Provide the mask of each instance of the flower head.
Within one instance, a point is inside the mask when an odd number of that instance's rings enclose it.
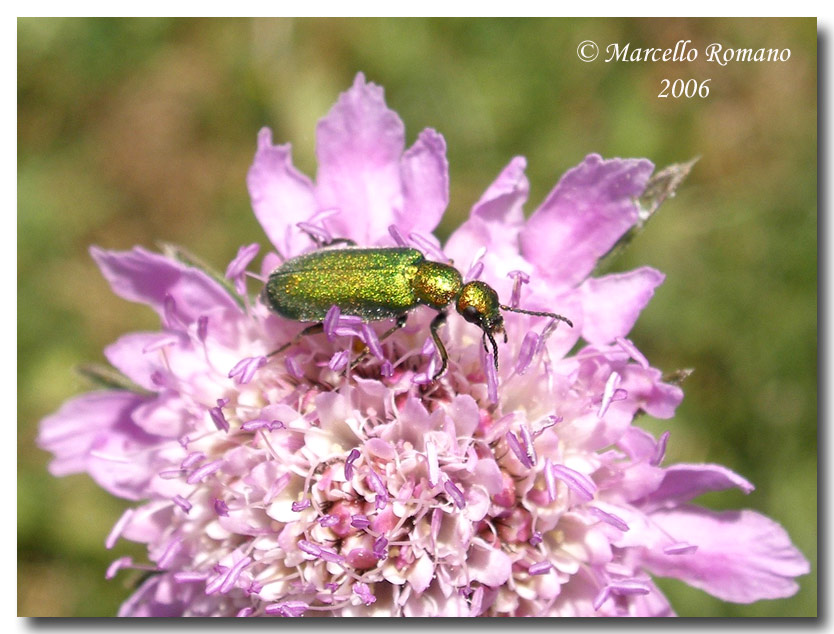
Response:
[[[263,259],[261,280],[280,262],[338,238],[366,247],[417,246],[430,260],[455,261],[465,279],[484,280],[508,306],[568,315],[573,328],[538,316],[504,311],[505,342],[498,344],[498,365],[481,343],[481,331],[452,310],[440,333],[448,353],[448,372],[434,381],[439,359],[428,326],[437,313],[425,306],[411,312],[403,329],[385,336],[392,323],[364,321],[333,308],[319,333],[296,338],[304,325],[273,315],[259,297],[247,295],[246,275],[258,246],[243,246],[221,282],[199,268],[137,247],[124,253],[92,248],[92,255],[118,295],[151,306],[161,317],[160,331],[128,334],[104,350],[109,360],[136,388],[93,392],[74,398],[42,422],[38,443],[55,455],[49,469],[56,475],[86,471],[106,490],[135,503],[113,527],[107,547],[121,537],[147,544],[149,565],[117,559],[107,576],[129,565],[154,571],[122,608],[121,615],[174,616],[451,615],[668,615],[673,613],[651,576],[673,576],[731,602],[790,596],[809,566],[780,526],[753,511],[714,512],[690,503],[703,492],[735,487],[749,493],[753,485],[727,469],[713,464],[662,465],[668,433],[657,439],[633,424],[638,413],[669,419],[683,396],[678,386],[665,381],[626,337],[664,275],[650,267],[593,278],[597,261],[643,218],[639,199],[654,169],[649,160],[605,160],[594,154],[566,173],[527,221],[522,211],[528,192],[524,158],[514,158],[474,205],[469,218],[442,248],[432,233],[449,201],[444,138],[426,129],[406,151],[402,121],[384,103],[382,90],[360,76],[317,127],[318,174],[315,183],[292,167],[289,146],[274,146],[268,128],[261,131],[248,183],[255,213],[276,251]]]

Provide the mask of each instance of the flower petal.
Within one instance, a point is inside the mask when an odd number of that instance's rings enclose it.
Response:
[[[445,141],[442,135],[431,129],[425,129],[411,148],[407,150],[400,163],[403,197],[403,207],[395,212],[396,224],[404,236],[413,231],[429,233],[434,230],[447,206],[449,199],[449,183]]]
[[[566,284],[577,284],[592,271],[597,262],[638,219],[638,206],[633,199],[641,194],[653,169],[652,163],[644,159],[617,159],[603,160],[598,154],[587,155],[583,163],[567,172],[528,221],[520,235],[521,251],[527,259],[535,263],[542,274]]]
[[[723,466],[714,464],[676,464],[664,469],[664,477],[659,487],[645,500],[645,504],[665,504],[686,502],[701,494],[713,491],[719,491],[734,487],[741,489],[745,493],[749,493],[754,490],[754,486],[747,480]]]
[[[626,336],[633,326],[642,310],[648,303],[654,293],[654,289],[662,283],[665,277],[662,273],[649,267],[642,267],[630,272],[613,274],[596,278],[588,278],[580,287],[584,317],[582,336],[590,343],[600,345],[613,342],[615,338]]]
[[[200,316],[225,310],[230,310],[240,313],[240,308],[226,291],[206,273],[139,247],[134,247],[131,251],[117,252],[91,247],[91,254],[116,294],[130,301],[146,303],[164,317],[166,313],[165,303],[169,297],[174,302],[174,316],[187,326],[195,322]]]
[[[284,257],[295,255],[311,244],[310,238],[296,227],[296,223],[307,220],[317,209],[313,186],[309,178],[295,169],[292,163],[290,145],[272,145],[272,130],[264,127],[259,133],[254,161],[247,174],[247,184],[255,215],[272,243]]]
[[[317,127],[317,198],[321,209],[336,208],[341,212],[329,218],[326,224],[335,237],[350,238],[361,244],[371,243],[383,236],[388,237],[387,227],[395,221],[394,209],[401,205],[400,158],[404,149],[404,126],[397,114],[385,105],[383,88],[365,81],[364,74],[358,73],[351,89],[342,94],[327,116],[320,121]]]
[[[799,587],[793,578],[808,573],[810,569],[808,562],[792,544],[788,535],[780,525],[766,517],[750,510],[715,512],[695,506],[688,505],[672,510],[655,511],[650,516],[660,529],[678,541],[698,545],[698,550],[692,553],[667,555],[657,548],[644,553],[643,562],[650,571],[658,575],[678,578],[723,600],[744,603],[765,599],[783,598],[794,594]]]

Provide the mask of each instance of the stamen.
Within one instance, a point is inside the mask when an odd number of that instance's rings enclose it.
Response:
[[[372,490],[376,493],[375,506],[378,511],[383,508],[388,504],[389,498],[388,491],[379,475],[372,469],[370,469],[368,475],[368,482]]]
[[[255,357],[248,357],[243,359],[236,364],[233,369],[229,372],[228,377],[235,379],[236,384],[243,385],[249,383],[254,376],[257,370],[265,365],[268,361],[265,356],[259,356]]]
[[[355,448],[350,451],[345,462],[345,478],[348,482],[352,479],[353,475],[353,463],[359,458],[360,454],[359,450]]]
[[[531,331],[525,335],[525,337],[520,347],[516,365],[516,371],[519,375],[523,375],[529,367],[533,359],[534,353],[538,345],[539,337],[535,332]]]
[[[250,617],[254,612],[254,607],[248,606],[241,609],[236,613],[235,617],[237,618]]]
[[[539,531],[534,531],[528,542],[531,546],[535,547],[543,541],[543,534]]]
[[[298,379],[302,379],[304,375],[303,370],[294,356],[285,356],[285,366],[288,372],[293,378]]]
[[[441,262],[448,262],[448,259],[438,246],[427,237],[416,232],[409,233],[409,238],[427,255],[432,259]]]
[[[544,431],[557,424],[563,420],[562,416],[548,415],[540,428],[532,432],[532,438],[535,439],[539,437]]]
[[[366,515],[362,514],[354,514],[351,519],[351,526],[361,530],[367,528],[370,524],[370,520]]]
[[[225,501],[221,499],[215,498],[213,504],[215,512],[218,516],[227,517],[229,516],[229,508]]]
[[[530,462],[530,467],[535,466],[537,461],[537,457],[530,433],[525,424],[520,425],[521,438],[525,450],[525,454]]]
[[[367,346],[372,355],[379,359],[383,359],[384,358],[379,339],[373,328],[367,323],[363,322],[361,326],[362,337],[364,342]]]
[[[328,362],[328,366],[332,371],[337,372],[341,371],[347,364],[349,359],[349,352],[346,350],[340,350],[334,354]]]
[[[462,492],[451,480],[447,480],[444,485],[444,488],[447,494],[452,498],[454,502],[458,507],[462,509],[466,505],[465,501],[464,496]]]
[[[593,515],[603,521],[613,526],[621,531],[625,532],[629,530],[629,527],[627,523],[615,514],[609,513],[597,507],[592,506],[588,506],[588,511]]]
[[[380,535],[374,542],[372,549],[373,554],[380,560],[387,558],[387,554],[388,540],[384,537]]]
[[[644,369],[648,369],[650,366],[649,362],[646,358],[631,341],[622,337],[616,337],[615,340],[618,345],[633,359]]]
[[[530,277],[526,272],[519,270],[513,270],[507,274],[507,276],[513,278],[513,287],[509,306],[516,309],[520,302],[520,292],[522,284],[529,283]]]
[[[481,246],[477,251],[473,257],[471,263],[465,276],[464,277],[464,283],[471,281],[478,278],[484,269],[483,258],[486,252],[486,246]]]
[[[510,448],[519,460],[525,467],[530,468],[533,466],[529,456],[525,453],[520,444],[519,440],[513,432],[509,431],[505,434],[505,438]]]
[[[316,241],[322,244],[327,244],[333,241],[332,235],[324,228],[308,222],[300,222],[295,225],[303,231],[307,233]]]
[[[551,464],[551,470],[554,476],[567,484],[567,486],[581,497],[587,500],[593,499],[597,489],[595,483],[586,475],[562,465]]]
[[[485,591],[483,586],[478,586],[474,591],[469,599],[470,603],[470,609],[469,616],[479,616],[482,611],[483,596]]]
[[[334,304],[328,311],[322,323],[324,332],[326,335],[328,340],[332,342],[335,337],[335,330],[339,323],[340,314],[340,310],[339,306]]]
[[[372,594],[369,587],[366,583],[362,582],[358,582],[353,584],[353,592],[362,600],[365,605],[370,605],[376,601],[376,597]]]
[[[112,549],[125,527],[130,521],[135,513],[135,509],[129,508],[128,507],[113,527],[105,540],[105,545],[106,549]]]
[[[161,569],[166,569],[175,556],[177,555],[182,548],[183,540],[182,536],[171,540],[163,553],[159,558],[156,565]]]
[[[192,505],[188,500],[178,494],[171,498],[173,502],[183,510],[186,514],[190,512]]]
[[[181,571],[174,573],[173,578],[176,583],[185,583],[202,582],[207,578],[207,574],[205,572],[197,571]]]
[[[305,498],[300,501],[296,501],[291,504],[291,510],[295,512],[299,512],[311,506],[311,502],[309,498]]]
[[[406,241],[399,229],[396,225],[393,224],[388,226],[388,231],[391,236],[395,242],[397,246],[402,247],[406,247],[408,246]]]
[[[230,426],[223,413],[221,407],[214,407],[209,409],[209,413],[211,418],[218,430],[228,432],[230,428]]]
[[[105,578],[108,580],[114,578],[118,571],[123,568],[132,566],[133,564],[132,558],[128,556],[124,556],[117,559],[112,562],[108,567],[106,571]]]
[[[528,573],[531,575],[540,575],[545,574],[551,570],[552,566],[551,562],[545,561],[535,563],[528,568]]]
[[[240,247],[236,256],[230,263],[227,268],[225,275],[227,279],[232,280],[243,274],[249,264],[259,252],[260,246],[257,242]]]
[[[298,545],[297,543],[299,549],[304,552],[315,557],[319,557],[322,551],[321,547],[313,543],[306,540],[299,540]]]
[[[325,527],[329,527],[338,524],[340,520],[337,516],[330,514],[326,514],[318,519],[320,526]]]
[[[215,472],[223,465],[224,460],[220,459],[202,466],[191,473],[186,480],[187,484],[196,484]]]
[[[198,451],[189,454],[182,462],[180,466],[181,469],[189,469],[194,466],[198,463],[205,459],[206,455],[202,452]]]

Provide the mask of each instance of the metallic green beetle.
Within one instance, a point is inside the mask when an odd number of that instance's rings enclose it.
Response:
[[[438,327],[445,322],[447,306],[454,302],[455,308],[467,321],[475,324],[482,330],[485,350],[487,338],[492,346],[495,364],[498,368],[498,353],[493,334],[503,332],[503,319],[500,310],[549,317],[563,321],[572,327],[571,320],[553,313],[523,310],[500,304],[497,292],[484,282],[472,281],[464,284],[460,272],[450,265],[426,260],[421,252],[412,248],[366,248],[351,247],[321,249],[287,260],[271,273],[263,291],[263,300],[275,313],[289,319],[305,322],[322,322],[332,306],[337,305],[341,314],[357,316],[368,322],[396,317],[398,324],[382,335],[383,339],[404,325],[409,312],[422,304],[439,311],[431,323],[430,330],[442,361],[441,367],[433,377],[434,381],[443,374],[447,366],[448,354],[437,333]],[[322,331],[321,324],[317,323],[303,331],[299,336]],[[286,343],[277,352],[291,345]]]

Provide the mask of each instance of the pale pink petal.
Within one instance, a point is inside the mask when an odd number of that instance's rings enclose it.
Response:
[[[367,82],[361,73],[356,76],[353,87],[342,94],[327,116],[320,121],[317,127],[317,147],[318,169],[316,184],[317,201],[321,209],[337,209],[339,213],[327,219],[326,226],[335,237],[350,238],[361,244],[371,244],[383,238],[389,241],[388,226],[395,222],[395,209],[402,206],[402,197],[399,162],[404,149],[404,126],[397,114],[386,106],[382,87]]]
[[[414,231],[428,234],[434,230],[448,205],[449,195],[448,165],[445,142],[442,136],[432,129],[426,129],[421,132],[413,146],[407,150],[402,158],[400,167],[403,195],[403,209],[395,211],[396,224],[405,237]]]
[[[308,177],[296,170],[292,163],[290,145],[272,145],[272,130],[263,127],[258,135],[258,143],[254,161],[247,174],[247,183],[254,213],[271,242],[284,257],[295,255],[311,244],[310,238],[297,227],[296,223],[308,220],[318,209],[312,183]]]
[[[613,274],[602,277],[587,279],[580,288],[584,315],[584,321],[582,335],[589,343],[599,345],[611,343],[615,338],[627,335],[636,321],[640,313],[652,297],[655,288],[663,282],[665,276],[656,270],[646,266],[630,272]]]
[[[117,341],[105,348],[104,353],[107,359],[113,366],[138,385],[148,390],[155,391],[161,386],[155,384],[151,377],[154,372],[164,369],[163,360],[155,347],[166,334],[158,332],[150,333],[140,332],[122,336]]]
[[[568,171],[528,221],[520,235],[521,250],[525,257],[536,265],[540,273],[555,281],[566,284],[575,284],[581,281],[593,270],[597,262],[638,219],[638,207],[634,199],[641,194],[653,169],[652,162],[642,159],[617,159],[603,160],[599,155],[591,154],[578,166]]]
[[[723,466],[714,464],[688,464],[682,463],[669,466],[664,471],[664,478],[656,490],[646,498],[645,504],[652,505],[687,502],[697,496],[707,492],[724,490],[735,487],[740,489],[745,493],[749,493],[754,490],[754,486],[747,480]]]
[[[492,547],[477,539],[472,542],[467,563],[472,580],[477,581],[491,587],[496,587],[505,583],[511,574],[512,562],[508,555],[498,549]]]
[[[669,510],[658,510],[651,514],[651,519],[675,541],[698,545],[698,550],[692,553],[667,555],[657,549],[645,551],[642,558],[644,565],[654,574],[678,578],[723,600],[741,603],[791,596],[799,589],[794,577],[807,574],[810,569],[808,562],[792,544],[788,535],[780,525],[766,517],[750,510],[717,512],[694,506],[684,506]]]
[[[166,299],[170,298],[174,304],[174,317],[184,325],[191,325],[201,316],[226,310],[240,312],[240,308],[228,293],[216,281],[200,270],[186,266],[169,258],[135,247],[130,251],[118,252],[92,247],[90,252],[115,293],[128,300],[148,304],[162,316],[166,315]]]

